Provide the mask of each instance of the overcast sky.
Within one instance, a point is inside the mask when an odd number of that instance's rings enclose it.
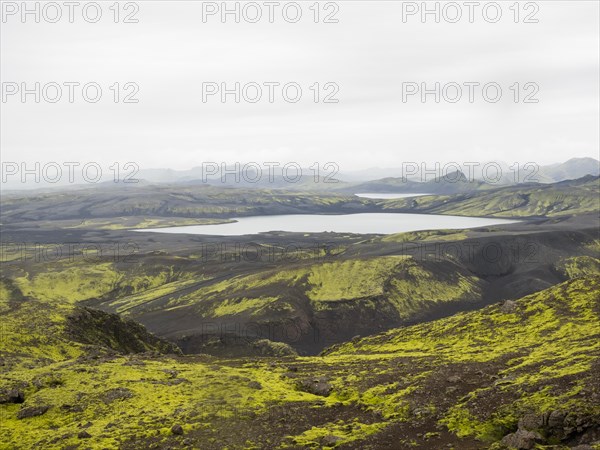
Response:
[[[203,23],[202,2],[138,2],[137,23],[113,23],[112,2],[103,3],[102,20],[88,24],[76,10],[73,24],[65,16],[57,23],[21,22],[19,15],[4,15],[1,33],[1,78],[3,83],[39,83],[96,82],[104,89],[99,103],[86,103],[77,87],[73,104],[66,101],[67,87],[59,103],[35,102],[30,95],[23,104],[19,95],[8,96],[1,105],[1,144],[3,161],[95,161],[103,163],[135,161],[142,169],[162,167],[185,169],[209,161],[337,162],[342,170],[398,166],[407,161],[533,161],[543,164],[584,156],[599,157],[599,1],[538,1],[537,23],[521,23],[532,10],[522,11],[516,24],[510,2],[501,2],[503,15],[498,23],[489,23],[478,9],[471,24],[465,16],[457,23],[435,22],[431,16],[425,24],[415,14],[402,21],[402,2],[340,1],[335,23],[315,23],[309,2],[302,2],[303,17],[298,23],[288,23],[276,9],[273,24],[265,16],[269,11],[261,2],[263,17],[258,23],[235,23],[231,16],[224,24],[216,14]],[[273,104],[268,102],[266,86],[259,103],[234,102],[232,96],[223,104],[217,94],[202,102],[202,82],[229,83],[296,82],[304,89],[299,103],[287,103],[277,87]],[[436,103],[431,94],[423,104],[417,94],[402,101],[402,82],[433,83],[496,82],[504,89],[498,103],[486,103],[478,87],[472,104],[465,86],[461,101]],[[138,84],[137,103],[114,103],[111,84],[131,82]],[[313,102],[313,83],[336,83],[338,103]],[[523,103],[523,97],[535,89],[526,82],[539,85],[538,103]],[[521,83],[520,103],[513,100],[513,83]],[[332,6],[319,16],[321,22]]]

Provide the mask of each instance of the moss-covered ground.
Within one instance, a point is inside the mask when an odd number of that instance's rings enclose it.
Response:
[[[65,334],[59,318],[67,310],[71,300],[65,297],[63,307],[53,310],[57,303],[18,301],[15,287],[3,283],[5,322],[19,324],[19,329],[3,328],[1,354],[3,363],[0,389],[22,389],[25,399],[23,404],[0,404],[2,448],[286,448],[443,448],[486,448],[517,428],[517,421],[527,414],[543,415],[555,411],[569,413],[588,426],[598,426],[600,392],[595,371],[600,367],[600,277],[587,275],[508,304],[502,304],[334,346],[318,357],[237,359],[233,360],[150,352],[128,356],[99,346],[78,344]],[[44,415],[18,419],[19,410],[34,406],[49,406]],[[306,388],[306,382],[329,385],[325,393]],[[565,436],[562,449],[589,429]],[[20,327],[28,323],[21,315],[27,312],[31,320],[26,334]],[[173,434],[172,425],[182,425],[183,435]]]

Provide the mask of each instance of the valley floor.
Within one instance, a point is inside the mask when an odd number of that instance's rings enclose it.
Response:
[[[420,204],[408,206],[401,200],[382,204],[330,195],[283,195],[249,194],[249,211],[272,207],[276,213],[310,209],[348,212],[364,208],[450,212],[452,207],[469,214],[483,206],[504,217],[520,217],[520,223],[469,230],[441,230],[385,235],[267,233],[259,236],[219,237],[132,232],[132,227],[223,222],[238,200],[228,192],[209,189],[177,193],[176,210],[152,209],[159,215],[151,217],[133,197],[98,196],[98,216],[81,221],[73,215],[86,215],[87,193],[12,199],[3,211],[0,298],[0,449],[411,449],[600,449],[600,239],[596,204],[598,181],[584,179],[555,188],[510,188],[490,204],[487,193],[440,198],[419,198]],[[172,191],[158,188],[143,198],[159,202]],[[583,206],[575,201],[578,194],[565,194],[572,184],[588,195]],[[129,214],[110,217],[115,201]],[[205,191],[205,204],[195,198]]]

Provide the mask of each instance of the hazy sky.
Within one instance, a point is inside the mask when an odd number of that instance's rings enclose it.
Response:
[[[538,1],[537,23],[521,23],[532,10],[522,10],[516,24],[510,2],[501,2],[503,16],[496,24],[484,20],[481,10],[475,10],[474,23],[469,23],[467,7],[462,8],[463,17],[456,23],[436,22],[429,15],[423,24],[418,15],[402,17],[403,2],[338,1],[337,23],[314,23],[311,2],[301,2],[303,16],[298,23],[288,23],[276,8],[273,23],[268,23],[268,7],[258,1],[264,17],[257,23],[235,22],[231,15],[224,24],[218,15],[202,17],[203,2],[141,2],[135,17],[139,23],[114,23],[110,2],[102,3],[102,18],[96,23],[87,23],[77,9],[70,24],[65,7],[58,23],[35,23],[29,15],[23,24],[19,15],[4,14],[1,33],[1,77],[5,91],[10,83],[47,86],[46,96],[54,97],[51,82],[99,83],[103,93],[99,103],[86,103],[78,86],[74,90],[74,104],[67,101],[67,86],[59,103],[36,102],[30,94],[22,104],[19,94],[6,97],[1,105],[1,141],[3,161],[95,161],[103,163],[135,161],[142,169],[156,167],[184,169],[209,161],[337,162],[342,170],[396,166],[407,161],[461,161],[486,160],[555,162],[578,156],[599,157],[599,1]],[[274,88],[275,101],[269,104],[267,86],[259,103],[234,102],[231,94],[223,104],[217,95],[202,99],[202,82],[233,83],[296,82],[302,89],[302,98],[295,104],[283,100],[280,86]],[[503,90],[498,103],[486,103],[478,87],[472,104],[465,86],[461,101],[436,103],[430,94],[422,104],[419,94],[402,99],[403,82],[426,83],[431,89],[435,83],[496,82]],[[320,82],[322,101],[325,82],[339,85],[338,103],[315,103],[310,86]],[[122,103],[126,82],[138,84],[137,103]],[[527,82],[539,86],[538,103],[523,103],[523,97],[536,88]],[[520,102],[515,104],[510,86],[520,82]],[[120,82],[120,103],[114,103],[111,85]],[[336,7],[321,3],[320,21]],[[448,86],[447,97],[455,97],[455,91]],[[447,9],[449,19],[456,12]]]

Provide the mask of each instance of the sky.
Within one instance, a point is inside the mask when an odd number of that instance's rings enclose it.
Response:
[[[444,2],[427,2],[432,9],[439,3],[441,20],[436,24],[434,15],[408,14],[422,2],[358,1],[320,2],[316,24],[313,2],[298,2],[303,16],[294,23],[297,6],[282,2],[269,23],[269,7],[262,1],[252,5],[228,1],[228,8],[240,7],[240,22],[232,15],[208,14],[222,3],[141,1],[120,4],[118,24],[110,2],[100,2],[102,15],[95,24],[95,9],[75,10],[70,24],[67,7],[61,7],[62,17],[52,24],[57,12],[48,6],[36,24],[34,15],[20,16],[21,2],[4,2],[0,38],[2,97],[0,108],[2,162],[96,162],[106,168],[115,163],[134,162],[140,169],[167,168],[183,170],[209,162],[297,162],[302,165],[335,163],[344,171],[373,167],[399,167],[403,162],[488,161],[555,163],[574,157],[599,157],[599,1],[554,1],[520,2],[518,23],[510,2],[500,2],[502,16],[494,23],[494,9],[474,11],[472,24],[464,2],[457,2],[462,16]],[[235,95],[207,95],[215,88],[235,89],[235,83],[240,83],[240,103],[235,103]],[[36,104],[34,93],[21,97],[21,89],[34,89],[39,82],[40,102]],[[98,85],[102,95],[96,104],[84,99],[82,86],[88,84],[88,100],[93,100]],[[434,90],[439,82],[440,103],[433,92],[421,98],[421,88]],[[73,103],[68,102],[68,85],[73,82]],[[57,84],[63,96],[52,104]],[[463,83],[473,83],[473,101],[469,102],[469,87]],[[254,102],[258,84],[263,96]],[[273,103],[269,101],[269,86],[272,82]],[[263,16],[251,24],[259,9]]]

